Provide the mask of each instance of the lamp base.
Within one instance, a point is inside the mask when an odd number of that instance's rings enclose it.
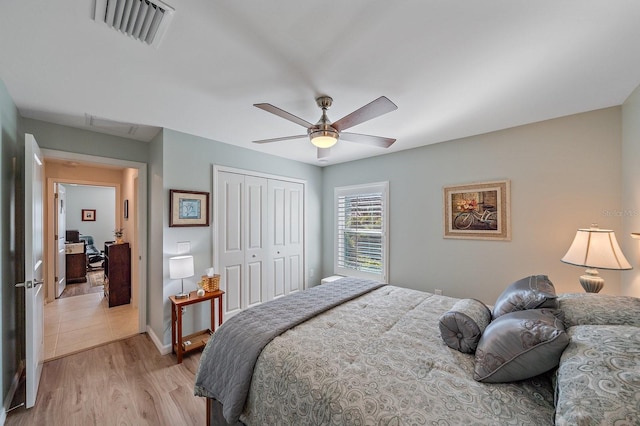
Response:
[[[590,268],[585,271],[585,274],[579,277],[579,281],[585,291],[589,293],[597,293],[603,288],[604,284],[604,279],[599,276],[597,269]]]
[[[177,299],[184,299],[189,297],[189,294],[184,293],[180,293],[173,296]]]

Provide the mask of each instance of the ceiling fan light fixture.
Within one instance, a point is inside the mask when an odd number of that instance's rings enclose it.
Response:
[[[312,144],[319,148],[329,148],[336,144],[339,136],[338,133],[330,130],[318,130],[310,133],[310,137]]]

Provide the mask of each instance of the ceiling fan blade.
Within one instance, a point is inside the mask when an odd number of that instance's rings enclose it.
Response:
[[[387,148],[391,146],[396,140],[396,139],[384,137],[353,133],[343,132],[339,134],[341,139],[352,142],[360,143]]]
[[[253,141],[253,143],[261,144],[275,142],[288,140],[304,138],[308,138],[308,135],[304,134],[306,135],[300,135],[290,136],[275,138]]]
[[[313,126],[313,124],[306,121],[290,113],[272,105],[267,103],[257,103],[259,104],[254,104],[254,106],[288,120],[306,128]]]
[[[317,148],[317,159],[322,159],[328,157],[330,153],[330,148]]]
[[[387,98],[382,96],[333,123],[332,126],[333,127],[340,132],[349,128],[397,109],[397,106]]]

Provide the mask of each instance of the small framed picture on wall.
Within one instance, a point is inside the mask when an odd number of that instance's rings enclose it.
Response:
[[[209,192],[186,191],[170,189],[170,208],[169,227],[209,226]]]
[[[94,209],[82,209],[82,221],[96,221],[96,210]]]

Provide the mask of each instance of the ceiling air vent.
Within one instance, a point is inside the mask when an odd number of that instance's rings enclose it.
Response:
[[[171,7],[159,0],[95,0],[95,5],[94,20],[97,22],[103,22],[115,29],[138,40],[157,47],[168,27],[174,11]]]

